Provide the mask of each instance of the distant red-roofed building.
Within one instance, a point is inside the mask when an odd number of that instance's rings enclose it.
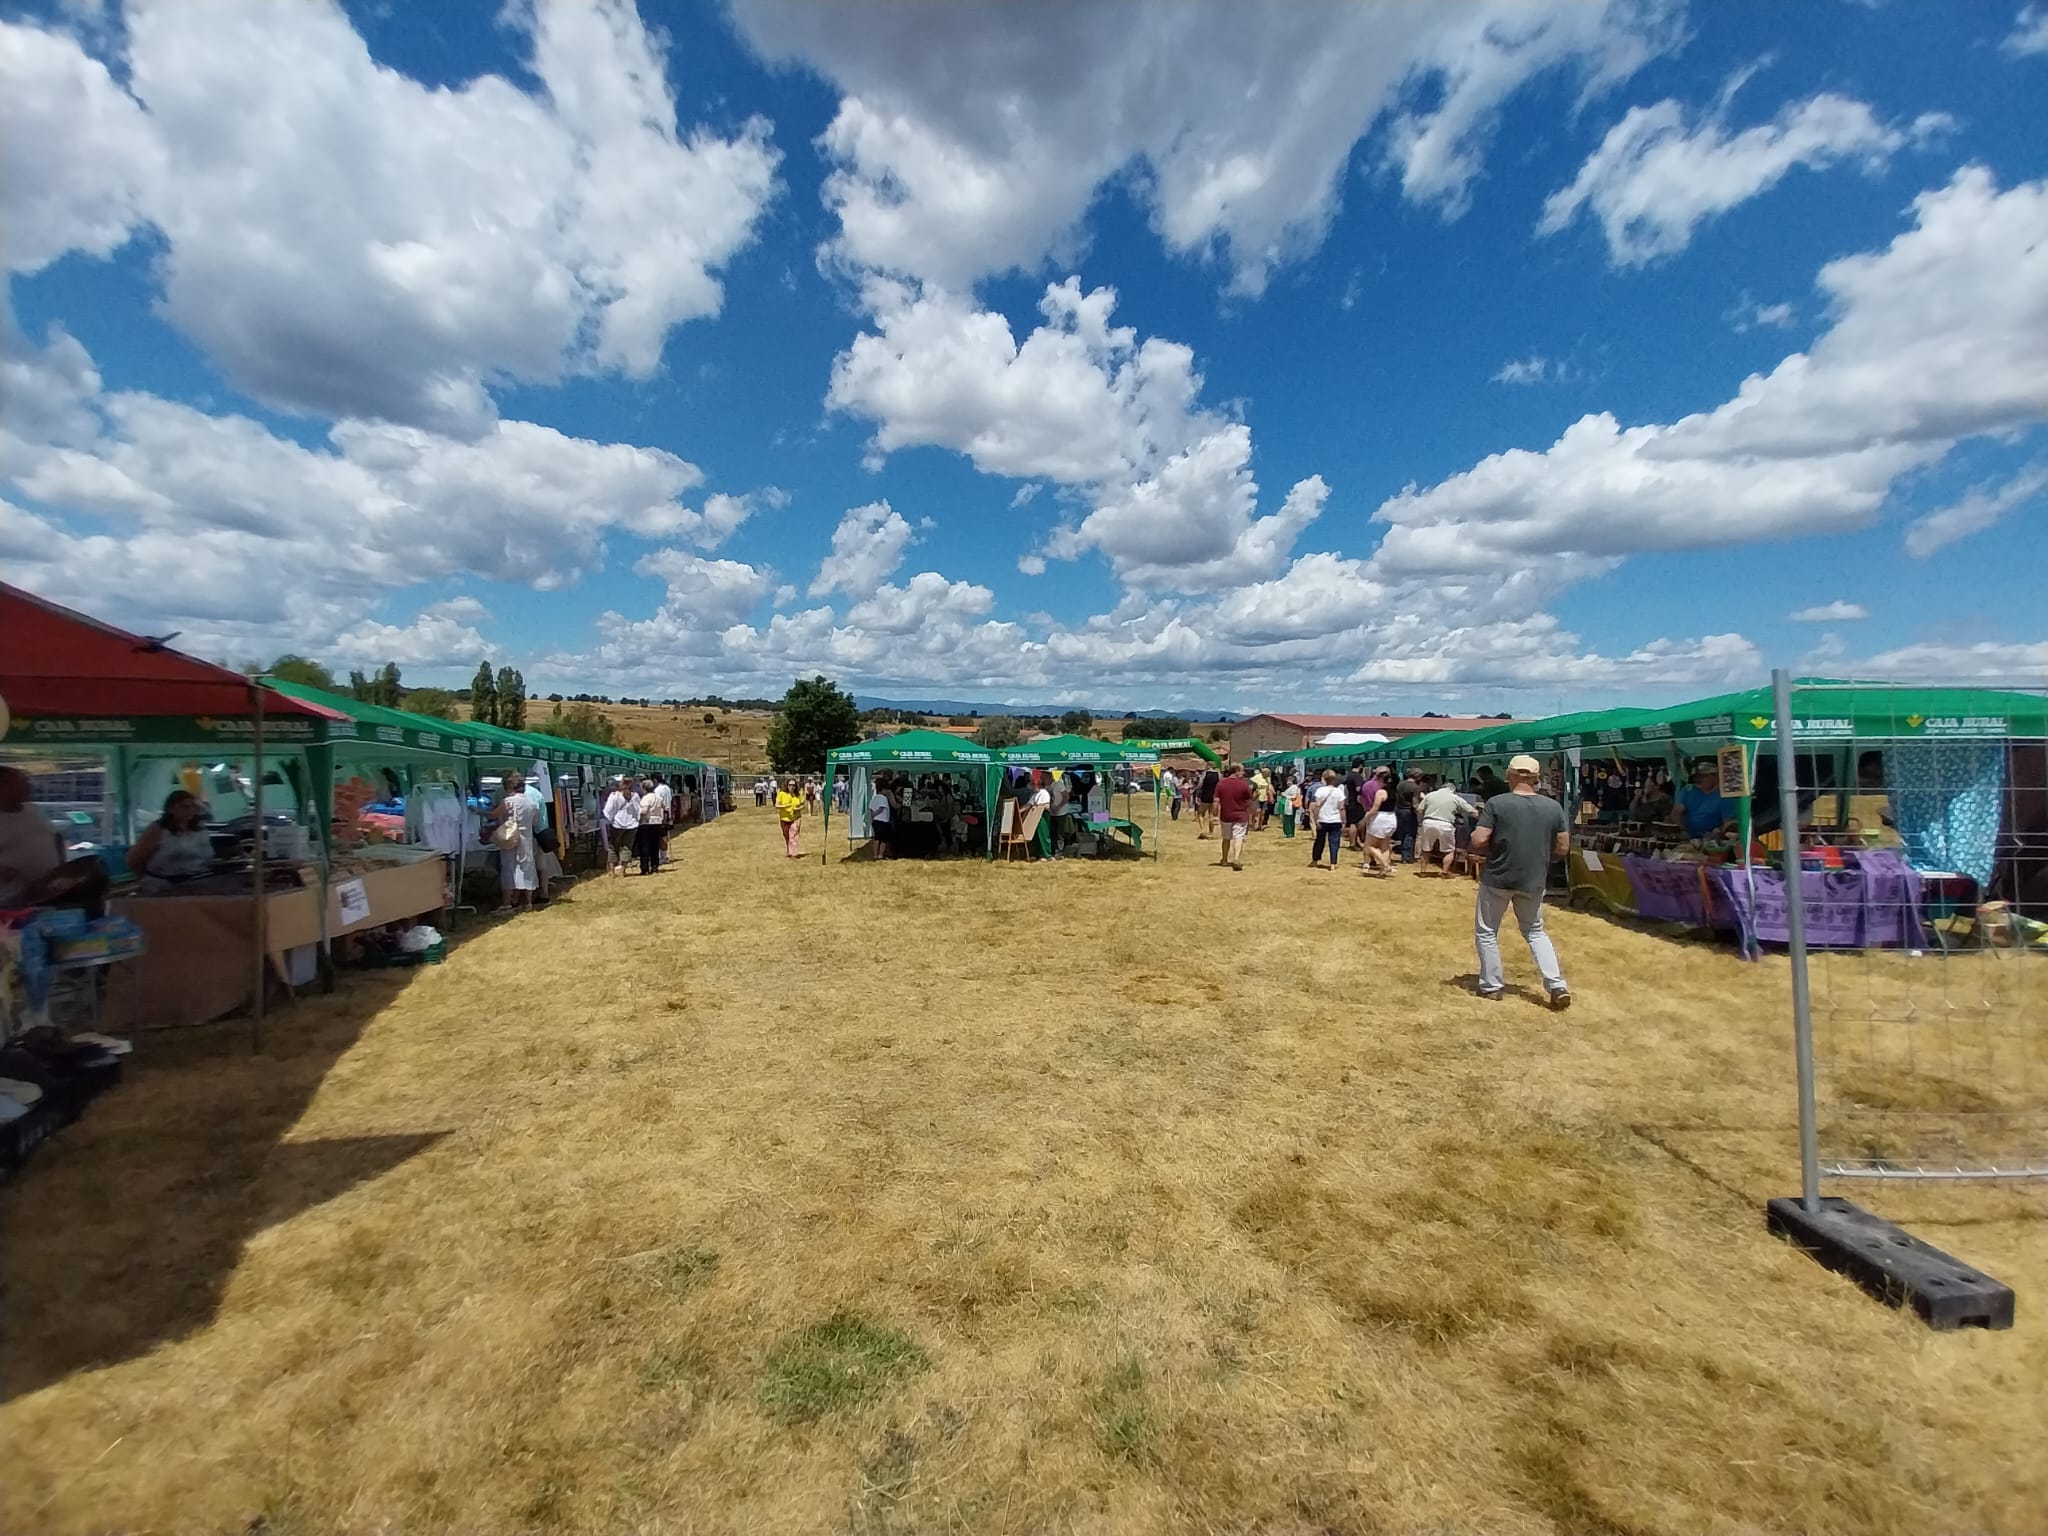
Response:
[[[1331,734],[1376,734],[1390,738],[1432,731],[1471,728],[1484,723],[1480,717],[1451,716],[1335,715],[1259,713],[1233,724],[1230,729],[1230,757],[1240,761],[1253,753],[1294,749],[1310,745]]]

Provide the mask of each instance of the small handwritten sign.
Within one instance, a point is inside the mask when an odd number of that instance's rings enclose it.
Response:
[[[334,888],[341,926],[345,928],[368,920],[371,914],[371,904],[363,882],[359,878],[343,882]]]

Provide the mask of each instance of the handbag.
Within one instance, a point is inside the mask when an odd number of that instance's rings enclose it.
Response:
[[[509,815],[499,826],[493,835],[493,840],[498,848],[509,851],[517,848],[520,841],[520,830],[516,820]]]
[[[539,850],[551,854],[557,854],[559,850],[559,841],[553,828],[544,827],[537,830],[535,834],[536,845]]]

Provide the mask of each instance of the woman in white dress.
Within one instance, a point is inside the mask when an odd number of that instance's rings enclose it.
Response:
[[[514,771],[505,776],[504,797],[492,819],[495,825],[493,841],[498,851],[500,883],[503,902],[500,913],[529,909],[539,881],[535,834],[539,812],[533,800],[524,793],[524,777]],[[503,827],[509,825],[516,829],[516,840],[504,840]]]

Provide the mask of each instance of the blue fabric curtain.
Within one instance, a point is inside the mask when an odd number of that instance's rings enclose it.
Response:
[[[1911,864],[1919,870],[1951,871],[1969,875],[1982,886],[1989,883],[2002,816],[2006,753],[2003,741],[1914,741],[1889,745],[1883,750],[1891,814]]]

